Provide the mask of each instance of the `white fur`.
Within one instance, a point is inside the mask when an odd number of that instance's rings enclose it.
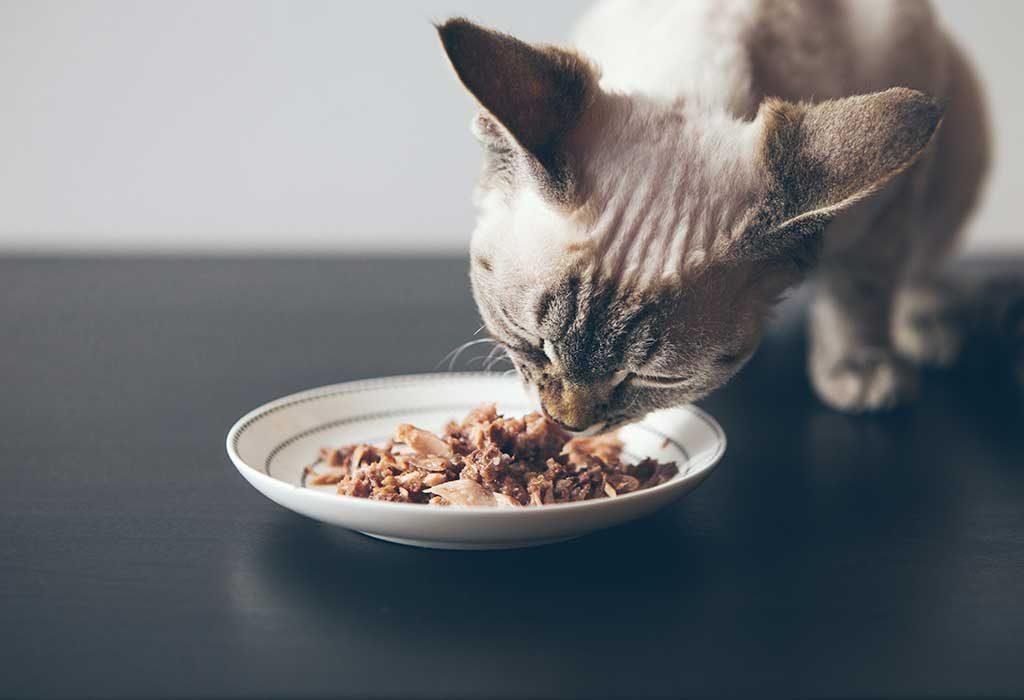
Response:
[[[758,197],[764,178],[755,165],[762,124],[755,118],[763,90],[770,89],[787,99],[812,100],[864,93],[902,85],[942,97],[945,93],[947,40],[934,21],[929,3],[918,0],[840,0],[837,4],[771,2],[767,0],[603,0],[581,19],[572,43],[599,67],[602,92],[577,137],[582,180],[587,188],[587,210],[565,214],[528,187],[520,188],[511,202],[494,193],[480,197],[481,217],[473,247],[540,284],[555,279],[565,262],[564,248],[586,238],[611,277],[634,276],[651,281],[683,273],[715,252],[716,244],[732,235],[743,222],[735,218]],[[865,231],[860,222],[871,221],[888,199],[883,194],[835,221],[826,248],[837,251],[856,244]],[[772,28],[780,43],[772,68],[785,79],[771,86],[756,85],[749,48],[766,26]],[[830,38],[820,25],[828,24],[837,35]],[[833,51],[828,42],[838,39],[844,46]],[[831,12],[824,22],[815,12]]]
[[[673,104],[641,95],[630,96],[602,95],[592,109],[593,128],[582,129],[580,150],[587,155],[578,166],[587,191],[587,208],[567,214],[530,187],[516,188],[510,199],[505,191],[485,190],[478,193],[477,203],[481,212],[473,242],[474,254],[501,261],[502,268],[514,273],[534,287],[556,279],[564,269],[567,246],[586,246],[593,258],[601,261],[608,279],[636,278],[649,284],[684,273],[689,266],[700,264],[713,249],[735,232],[738,219],[758,197],[764,182],[755,165],[756,149],[762,128],[761,122],[736,120],[723,111],[699,103],[681,102]],[[672,124],[658,125],[668,117]]]
[[[824,8],[826,3],[768,0],[602,0],[581,19],[573,36],[573,44],[601,67],[603,88],[624,93],[640,93],[670,99],[685,96],[738,115],[750,115],[757,109],[753,71],[746,49],[755,30],[767,23],[777,23],[782,33],[798,42],[820,29],[806,7]],[[840,66],[813,60],[818,57],[791,52],[779,56],[805,84],[801,86],[805,99],[818,99],[874,91],[900,84],[936,94],[942,67],[920,60],[940,36],[930,5],[922,0],[841,0],[832,6],[846,19],[842,38],[851,42],[857,62]],[[919,58],[911,65],[902,59],[910,55]],[[933,79],[921,81],[922,72]]]
[[[601,86],[606,90],[629,93],[641,93],[670,100],[685,95],[711,106],[742,112],[749,108],[750,74],[744,59],[743,38],[757,16],[750,2],[720,1],[681,2],[672,0],[648,1],[610,0],[597,4],[581,21],[573,37],[574,46],[599,63],[602,73]]]
[[[583,177],[588,184],[592,219],[588,231],[611,277],[638,276],[641,280],[651,282],[685,273],[688,266],[700,263],[721,242],[730,238],[739,217],[759,196],[762,184],[754,163],[760,123],[737,121],[719,110],[685,101],[671,106],[679,121],[663,127],[651,123],[664,105],[633,96],[629,115],[617,129],[600,129],[601,142],[588,144]],[[608,109],[622,109],[620,102]]]

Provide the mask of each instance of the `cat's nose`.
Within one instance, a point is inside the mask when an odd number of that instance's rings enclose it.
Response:
[[[550,420],[554,422],[567,431],[574,433],[579,433],[584,432],[588,428],[567,423],[566,420],[548,410],[547,406],[542,401],[542,413]]]
[[[540,400],[544,414],[567,430],[574,432],[584,432],[599,422],[607,401],[607,389],[601,386],[589,386],[558,379],[554,379],[539,387]]]

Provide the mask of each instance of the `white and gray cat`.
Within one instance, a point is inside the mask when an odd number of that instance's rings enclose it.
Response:
[[[753,355],[774,302],[814,269],[822,282],[811,311],[809,372],[816,391],[829,406],[853,412],[885,409],[912,395],[916,365],[947,365],[955,359],[962,339],[932,278],[978,197],[989,156],[984,102],[972,70],[925,0],[694,0],[612,0],[600,3],[581,20],[572,49],[532,45],[457,18],[438,26],[444,48],[460,80],[481,105],[472,128],[486,150],[485,165],[474,197],[480,212],[471,250],[471,275],[476,301],[491,336],[505,347],[525,380],[536,389],[546,414],[573,431],[597,432],[639,418],[650,410],[696,400],[726,382]]]

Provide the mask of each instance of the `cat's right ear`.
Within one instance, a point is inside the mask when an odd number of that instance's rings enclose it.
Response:
[[[587,60],[573,52],[549,46],[534,46],[504,34],[482,27],[462,18],[452,18],[437,27],[443,47],[461,82],[476,99],[483,111],[476,125],[477,135],[495,149],[510,148],[520,151],[546,181],[546,185],[557,189],[566,187],[572,175],[568,172],[563,145],[566,137],[578,123],[597,92],[597,73]]]

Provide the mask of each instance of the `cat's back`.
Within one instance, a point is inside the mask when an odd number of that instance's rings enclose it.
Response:
[[[739,40],[753,21],[757,3],[744,0],[677,2],[670,0],[604,0],[595,4],[579,22],[573,36],[573,44],[598,63],[602,74],[601,84],[607,91],[638,92],[670,100],[680,95],[700,95],[707,100],[727,104],[745,101],[746,61]]]
[[[597,62],[602,71],[602,86],[610,90],[643,93],[667,99],[680,97],[707,102],[740,115],[752,115],[763,96],[770,95],[791,99],[819,99],[873,91],[899,84],[936,93],[944,42],[928,0],[750,0],[602,0],[581,19],[574,34],[574,44]]]

